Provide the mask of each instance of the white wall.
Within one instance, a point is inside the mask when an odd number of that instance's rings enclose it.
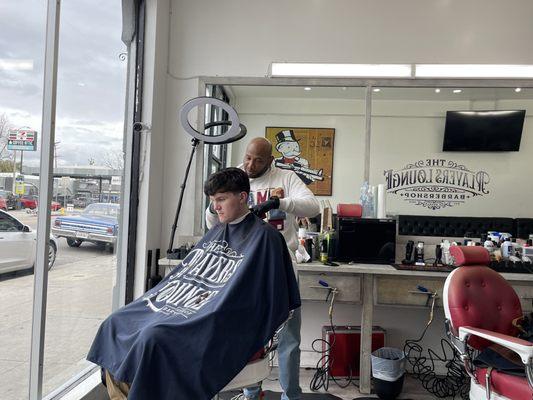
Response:
[[[529,100],[516,101],[506,100],[491,104],[483,103],[481,108],[494,107],[498,109],[526,109],[527,113],[519,152],[443,152],[442,147],[444,134],[445,116],[447,110],[458,110],[479,109],[480,104],[465,102],[455,102],[407,101],[397,100],[395,101],[373,101],[373,110],[370,163],[370,180],[372,184],[385,183],[384,171],[390,169],[399,170],[409,163],[429,159],[443,159],[455,161],[474,171],[484,170],[489,174],[488,194],[467,199],[463,204],[436,210],[409,203],[396,194],[389,194],[387,198],[387,211],[396,214],[453,216],[508,217],[533,217],[530,200],[533,196],[533,179],[528,177],[532,170],[530,158],[533,153],[533,101]]]
[[[533,3],[527,0],[512,0],[504,2],[493,0],[473,0],[466,2],[446,0],[407,0],[401,1],[379,0],[294,0],[290,1],[228,0],[224,1],[202,0],[173,0],[172,5],[171,59],[170,64],[171,72],[178,76],[187,77],[202,75],[215,76],[265,76],[269,64],[273,61],[381,63],[502,63],[533,64],[533,52],[528,51],[533,33],[531,18],[533,14]]]
[[[162,176],[164,168],[162,153],[167,139],[165,135],[166,94],[165,75],[168,51],[166,43],[168,28],[168,0],[147,2],[146,13],[146,21],[147,27],[145,35],[144,68],[142,121],[151,127],[151,132],[143,133],[141,149],[140,164],[139,204],[130,204],[130,207],[137,207],[138,213],[135,269],[134,298],[140,296],[144,291],[144,286],[146,271],[147,250],[158,248],[161,241],[161,213],[157,212],[162,206]]]

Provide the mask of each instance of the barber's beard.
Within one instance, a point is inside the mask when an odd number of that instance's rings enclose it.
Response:
[[[259,178],[265,174],[266,173],[267,173],[270,168],[270,165],[267,165],[262,171],[258,173],[253,176],[249,175],[249,178],[254,179]]]

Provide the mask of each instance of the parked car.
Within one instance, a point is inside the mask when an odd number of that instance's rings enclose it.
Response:
[[[57,211],[61,209],[62,207],[61,203],[60,203],[56,201],[52,201],[51,204],[51,211]]]
[[[67,244],[71,247],[78,247],[85,241],[103,245],[107,245],[114,246],[117,240],[118,228],[119,205],[110,203],[94,203],[87,206],[81,214],[77,216],[57,216],[52,227],[52,233],[56,236],[66,238]]]
[[[0,190],[0,198],[2,198],[6,201],[7,205],[6,209],[8,210],[11,209],[15,209],[17,204],[17,199],[15,195],[10,191],[6,190]]]
[[[8,206],[6,198],[0,197],[0,210],[6,211],[8,210]]]
[[[30,195],[26,196],[23,196],[20,200],[21,204],[21,208],[36,209],[38,205],[38,196]],[[62,207],[61,203],[60,203],[56,201],[52,201],[50,207],[51,211],[57,211],[61,209]]]
[[[36,231],[32,230],[11,215],[4,211],[0,211],[0,273],[4,273],[33,268],[35,262],[36,252]],[[52,268],[56,258],[58,247],[58,240],[51,234],[49,242],[49,254],[48,269]]]
[[[93,202],[88,198],[86,197],[75,197],[72,202],[75,208],[84,208]]]
[[[33,195],[25,195],[27,196],[22,196],[19,200],[22,208],[34,209],[37,208],[37,203],[38,197]]]

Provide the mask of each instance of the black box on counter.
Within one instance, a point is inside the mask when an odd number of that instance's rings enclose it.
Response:
[[[396,220],[392,219],[357,218],[339,217],[337,222],[338,234],[338,239],[337,260],[343,262],[367,263],[376,264],[391,264],[395,262],[396,240]]]

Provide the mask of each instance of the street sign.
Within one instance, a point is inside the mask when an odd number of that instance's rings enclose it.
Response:
[[[22,129],[10,129],[8,132],[8,138],[7,149],[10,150],[33,151],[36,151],[37,136],[37,132],[33,130],[21,128]]]
[[[18,182],[18,180],[15,184],[15,194],[20,195],[24,195],[25,193],[25,186],[24,182]]]
[[[111,185],[117,185],[117,186],[121,185],[121,178],[123,177],[119,176],[112,176],[111,179]]]

